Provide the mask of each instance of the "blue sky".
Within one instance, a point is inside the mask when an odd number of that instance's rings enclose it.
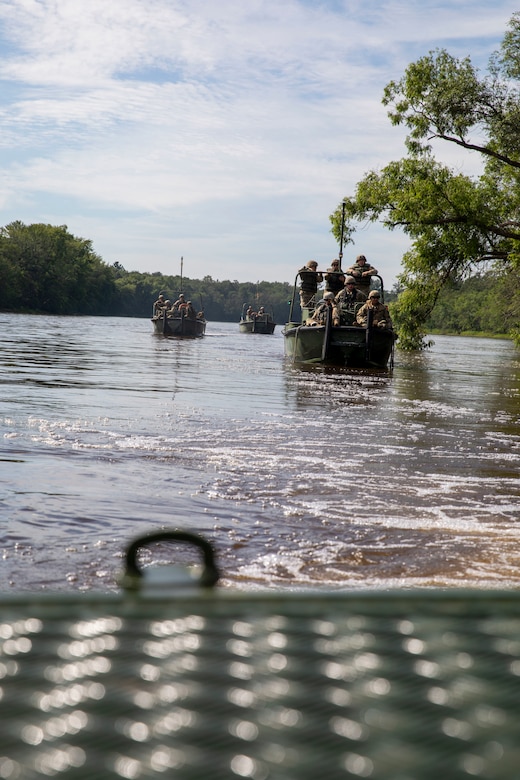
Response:
[[[392,127],[380,102],[385,84],[403,75],[406,65],[435,48],[445,48],[457,57],[469,56],[484,71],[491,53],[497,49],[516,6],[514,2],[406,0],[344,0],[108,0],[0,0],[0,226],[15,220],[68,226],[70,233],[92,240],[94,249],[109,264],[119,261],[128,270],[178,274],[183,255],[185,276],[244,281],[293,281],[298,268],[313,257],[325,268],[337,253],[337,244],[330,231],[329,215],[365,174],[405,155],[403,129]],[[362,226],[344,253],[344,267],[363,252],[391,287],[409,244],[405,236],[373,225]],[[447,161],[464,170],[465,158],[447,150]]]

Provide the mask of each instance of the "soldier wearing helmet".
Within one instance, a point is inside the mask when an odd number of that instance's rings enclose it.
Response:
[[[184,294],[182,293],[181,292],[177,300],[173,303],[172,310],[173,314],[178,314],[181,306],[186,307],[186,303]]]
[[[345,287],[336,295],[333,318],[333,323],[336,327],[342,324],[353,324],[356,308],[356,304],[364,303],[366,300],[366,294],[356,289],[356,283],[353,276],[347,276],[345,279]]]
[[[366,256],[361,254],[357,256],[355,263],[347,269],[347,273],[355,278],[357,287],[361,291],[368,295],[371,281],[371,276],[379,274],[377,270],[367,262]]]
[[[346,276],[344,288],[336,295],[336,302],[341,305],[352,306],[357,302],[365,302],[368,296],[362,291],[357,289],[355,277],[351,276]]]
[[[298,271],[301,280],[300,293],[300,305],[302,309],[309,306],[315,297],[317,292],[318,286],[323,280],[323,276],[321,272],[317,272],[318,264],[316,260],[311,260],[306,263],[306,265]]]
[[[325,290],[333,292],[335,296],[342,290],[345,282],[345,276],[340,267],[340,260],[334,258],[324,277],[325,281]]]
[[[364,327],[367,327],[369,311],[372,314],[371,323],[374,327],[384,328],[392,330],[393,325],[388,307],[381,302],[381,293],[377,290],[372,290],[369,294],[367,301],[358,312],[356,318],[356,323]]]
[[[312,318],[309,319],[306,324],[311,325],[322,325],[326,324],[328,316],[333,316],[332,312],[334,303],[334,293],[329,291],[324,293],[323,300],[319,303],[314,312]]]
[[[169,303],[165,298],[165,292],[160,292],[158,299],[154,303],[154,316],[161,315],[165,309],[169,308]]]

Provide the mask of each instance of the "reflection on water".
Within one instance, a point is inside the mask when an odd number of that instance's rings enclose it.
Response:
[[[510,342],[438,337],[432,351],[409,356],[398,352],[393,372],[353,371],[295,367],[284,360],[282,332],[269,336],[239,334],[237,324],[209,323],[205,339],[184,342],[153,335],[148,319],[32,317],[30,338],[26,317],[1,314],[0,387],[2,548],[4,560],[1,586],[20,590],[33,587],[101,589],[114,588],[124,544],[140,532],[173,526],[190,527],[210,537],[218,547],[225,585],[295,587],[323,585],[346,588],[424,585],[514,585],[519,582],[518,545],[520,438],[520,360]]]

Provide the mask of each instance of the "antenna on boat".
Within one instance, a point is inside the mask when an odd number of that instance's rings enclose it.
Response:
[[[344,228],[345,206],[345,202],[343,199],[342,204],[341,224],[340,229],[340,238],[339,251],[338,255],[340,263],[339,264],[340,270],[342,267],[343,250]]]

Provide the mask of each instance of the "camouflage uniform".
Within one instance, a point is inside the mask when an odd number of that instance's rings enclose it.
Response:
[[[382,303],[376,298],[377,302],[373,303],[374,299],[369,299],[358,312],[356,318],[357,324],[358,324],[366,328],[368,315],[368,310],[371,309],[373,313],[372,322],[372,326],[376,326],[382,328],[393,329],[393,325],[389,311],[388,306]]]
[[[298,271],[301,280],[300,293],[300,304],[303,309],[305,307],[309,304],[316,294],[318,288],[318,284],[323,281],[323,277],[322,273],[312,270],[308,264]]]
[[[332,309],[333,305],[333,300],[332,298],[328,300],[322,300],[316,308],[311,319],[307,320],[307,324],[314,324],[325,325],[327,320],[327,309]]]
[[[155,315],[162,314],[163,310],[168,307],[168,301],[166,301],[163,294],[160,294],[158,298],[154,303],[154,311]]]
[[[325,280],[325,292],[333,292],[335,296],[343,289],[345,282],[345,276],[338,263],[336,260],[337,264],[328,268],[324,278]]]
[[[336,295],[333,312],[333,323],[336,327],[342,324],[350,324],[345,320],[354,321],[355,303],[366,302],[366,295],[362,292],[354,288],[351,293],[346,287]],[[347,312],[350,313],[350,317],[346,317]]]
[[[378,271],[366,261],[365,255],[361,255],[356,259],[356,263],[347,269],[347,273],[355,278],[356,284],[359,289],[366,294],[368,294],[372,275],[377,275]],[[357,262],[362,259],[363,259],[363,262]]]
[[[178,313],[181,305],[186,306],[184,294],[181,293],[178,299],[174,302],[172,306],[172,310],[174,314]]]

